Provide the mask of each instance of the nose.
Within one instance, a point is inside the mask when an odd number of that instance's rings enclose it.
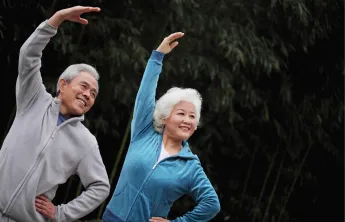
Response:
[[[90,97],[90,91],[89,90],[85,90],[83,93],[83,96],[87,99],[91,98]]]
[[[191,118],[189,116],[185,116],[184,120],[183,118],[183,123],[190,125],[191,123]]]

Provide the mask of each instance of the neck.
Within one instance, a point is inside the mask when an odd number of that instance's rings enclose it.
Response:
[[[176,154],[180,152],[182,147],[182,142],[181,140],[177,140],[171,137],[166,133],[163,132],[163,144],[166,151],[171,154]]]
[[[62,115],[66,117],[70,117],[70,114],[68,112],[66,107],[62,101],[61,97],[59,94],[57,97],[61,102],[60,107],[60,111],[59,111]]]

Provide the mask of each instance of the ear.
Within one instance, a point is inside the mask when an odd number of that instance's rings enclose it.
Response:
[[[165,118],[163,119],[162,120],[162,124],[165,125],[167,121],[167,119]]]
[[[67,85],[67,81],[64,79],[60,79],[58,83],[60,93],[63,93],[65,88]]]

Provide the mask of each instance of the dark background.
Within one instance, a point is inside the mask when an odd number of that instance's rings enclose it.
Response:
[[[260,221],[284,222],[325,221],[343,221],[344,211],[344,2],[336,0],[328,1],[278,0],[206,0],[133,0],[129,1],[91,0],[70,1],[64,0],[45,1],[31,0],[21,1],[5,0],[0,3],[0,44],[2,112],[1,131],[3,140],[12,122],[15,111],[15,85],[20,47],[39,24],[60,9],[76,5],[99,6],[103,11],[85,16],[90,21],[88,26],[67,22],[61,25],[57,34],[44,50],[41,69],[46,88],[54,94],[57,78],[68,65],[81,62],[89,63],[97,68],[100,73],[100,93],[95,105],[86,116],[85,124],[98,139],[102,156],[114,190],[127,149],[129,128],[136,92],[149,55],[168,34],[178,31],[186,32],[179,46],[165,58],[157,93],[159,97],[172,86],[196,88],[203,96],[202,124],[190,140],[191,149],[200,157],[204,169],[218,193],[222,209],[213,221],[251,222]],[[54,204],[67,203],[83,190],[77,177],[73,177],[60,187],[54,200]],[[169,215],[171,219],[193,208],[194,201],[187,195],[175,203]],[[104,204],[82,219],[87,220],[100,218],[111,194]]]

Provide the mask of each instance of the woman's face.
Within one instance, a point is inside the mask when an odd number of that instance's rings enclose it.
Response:
[[[163,119],[163,123],[165,126],[164,131],[163,133],[168,135],[168,136],[177,140],[187,140],[194,132],[196,128],[196,113],[194,105],[192,103],[184,101],[181,101],[175,105],[168,119]]]

